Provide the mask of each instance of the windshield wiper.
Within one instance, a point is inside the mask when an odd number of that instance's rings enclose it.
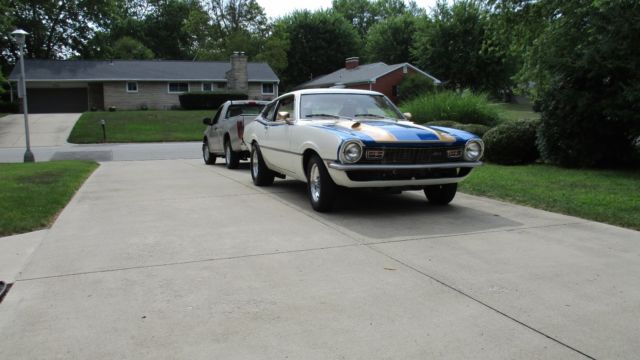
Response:
[[[350,119],[350,118],[342,116],[340,116],[332,114],[325,114],[319,113],[321,114],[316,113],[314,114],[308,114],[304,116],[307,117],[327,117],[337,119]]]
[[[376,114],[362,113],[360,114],[355,114],[354,117],[363,117],[380,118],[385,119],[388,117]]]

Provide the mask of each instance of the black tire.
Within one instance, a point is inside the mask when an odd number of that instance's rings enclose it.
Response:
[[[224,146],[225,153],[226,167],[229,169],[234,169],[238,168],[240,157],[238,153],[233,151],[231,147],[230,142],[228,139],[226,142],[225,140],[225,148]]]
[[[310,159],[306,169],[307,179],[307,190],[310,202],[314,210],[321,212],[327,212],[332,209],[336,198],[337,191],[337,187],[331,178],[321,158],[317,155],[313,155]]]
[[[450,203],[456,195],[457,189],[457,182],[452,184],[448,184],[428,186],[424,188],[424,192],[429,202],[438,205],[446,205]]]
[[[268,186],[273,184],[275,175],[266,165],[265,163],[258,145],[253,143],[251,151],[250,162],[251,174],[254,185],[259,186]]]
[[[208,165],[212,165],[215,164],[216,160],[216,156],[212,153],[209,150],[208,141],[206,138],[203,142],[202,149],[204,163]]]

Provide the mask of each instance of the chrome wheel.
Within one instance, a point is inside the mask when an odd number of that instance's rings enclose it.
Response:
[[[318,168],[317,164],[313,163],[310,170],[309,179],[310,184],[309,185],[310,193],[312,197],[313,201],[318,202],[320,198],[321,187],[321,183],[320,172]]]

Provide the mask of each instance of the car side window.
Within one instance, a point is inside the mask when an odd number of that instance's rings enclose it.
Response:
[[[267,121],[274,121],[275,111],[276,107],[276,103],[275,102],[266,106],[262,114],[263,118]]]
[[[294,96],[290,96],[280,100],[278,104],[276,113],[287,112],[289,113],[289,117],[293,119],[294,117],[294,101],[295,97]]]
[[[217,111],[212,121],[212,125],[217,124],[219,122],[223,106],[220,106]]]

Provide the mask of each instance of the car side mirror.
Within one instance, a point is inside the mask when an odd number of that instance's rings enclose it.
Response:
[[[203,124],[207,125],[211,125],[211,123],[212,119],[210,118],[204,118],[203,120]]]
[[[404,115],[404,117],[408,120],[412,120],[412,114],[410,112],[406,112],[402,114]]]

